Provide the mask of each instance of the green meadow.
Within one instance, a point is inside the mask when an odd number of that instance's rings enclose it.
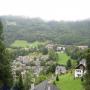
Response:
[[[36,48],[40,45],[43,45],[47,42],[41,42],[37,41],[30,43],[24,40],[17,40],[11,44],[11,47],[15,47],[28,48],[28,47],[31,48]]]
[[[16,40],[15,42],[11,44],[11,47],[22,47],[20,48],[30,47],[30,45],[27,41],[21,40]]]
[[[56,52],[58,53],[58,59],[57,63],[60,64],[66,65],[67,60],[71,58],[65,53]]]
[[[68,74],[63,75],[59,76],[59,81],[56,81],[56,84],[59,89],[60,90],[83,90],[83,88],[82,84],[81,79],[77,78],[79,79],[74,79],[73,75],[75,74],[68,73]]]

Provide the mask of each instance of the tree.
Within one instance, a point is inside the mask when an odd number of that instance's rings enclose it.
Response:
[[[19,87],[17,82],[16,81],[13,87],[13,90],[19,90]]]
[[[58,55],[57,52],[56,54],[54,50],[50,50],[49,53],[49,59],[55,61],[58,59]]]
[[[73,66],[72,65],[70,58],[67,62],[67,69],[69,69]]]
[[[46,74],[53,73],[55,73],[55,71],[57,64],[51,64],[48,69],[47,68]]]
[[[56,82],[54,80],[53,84],[56,85]]]
[[[59,78],[57,74],[56,79],[56,81],[59,81]]]
[[[38,84],[47,79],[48,78],[44,75],[43,74],[39,75],[39,77],[36,77],[35,82],[35,84]]]
[[[4,39],[3,38],[3,26],[0,20],[0,80],[3,84],[3,85],[11,87],[11,86],[13,83],[13,81],[11,69],[11,61],[10,56],[3,43]]]
[[[88,49],[86,53],[86,58],[87,62],[86,60],[87,68],[86,67],[87,71],[87,72],[85,76],[85,80],[84,87],[85,85],[85,90],[90,90],[90,49]]]
[[[44,56],[45,55],[48,54],[48,49],[46,48],[42,48],[42,52]]]
[[[20,73],[19,78],[18,84],[19,90],[24,90],[24,86],[21,74]]]
[[[26,77],[24,81],[25,90],[29,90],[31,86],[32,80],[31,72],[27,72],[26,75]]]

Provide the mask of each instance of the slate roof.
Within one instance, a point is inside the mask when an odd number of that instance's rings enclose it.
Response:
[[[86,68],[86,59],[82,59],[79,63],[79,64],[83,64]]]
[[[83,67],[84,71],[86,67],[82,64],[79,64],[76,68],[76,69],[80,69],[80,67]]]
[[[50,85],[46,79],[44,82],[43,80],[43,82],[36,86],[35,85],[35,89],[33,90],[48,90],[48,87],[50,87],[50,90],[58,90],[58,89],[55,85],[51,84]]]

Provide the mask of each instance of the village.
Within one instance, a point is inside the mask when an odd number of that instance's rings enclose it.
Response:
[[[71,56],[68,56],[67,54],[67,48],[73,47],[69,45],[65,46],[67,45],[61,45],[50,43],[46,43],[48,44],[43,45],[43,51],[40,51],[40,48],[42,47],[39,47],[33,51],[33,53],[23,56],[19,56],[14,59],[16,60],[13,60],[12,65],[13,77],[15,82],[17,81],[19,73],[22,75],[23,80],[25,80],[27,76],[27,75],[31,75],[30,79],[30,83],[29,81],[27,81],[29,84],[29,90],[61,90],[63,89],[59,86],[58,88],[59,83],[58,85],[59,77],[61,77],[67,75],[71,73],[71,76],[73,79],[74,80],[78,78],[81,80],[83,80],[83,76],[86,72],[86,59],[84,58],[80,58],[77,64],[77,60],[72,60]],[[62,56],[63,54],[67,55],[68,57],[64,63],[60,62],[63,60],[60,61],[60,59],[63,59],[59,57],[60,53]],[[75,48],[79,48],[78,49],[83,51],[84,50],[88,49],[88,46],[74,46]],[[28,51],[30,49],[26,48],[24,50]],[[74,62],[72,65],[71,63],[74,61]],[[69,63],[69,64],[66,63],[70,62]],[[71,58],[71,62],[70,60]],[[64,56],[63,57],[64,59]]]

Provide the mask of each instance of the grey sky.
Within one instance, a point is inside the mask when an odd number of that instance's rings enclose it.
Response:
[[[35,18],[33,17],[39,17],[45,20],[59,20],[57,21],[62,20],[81,20],[85,19],[90,18],[90,0],[0,0],[0,15],[13,15],[30,17],[33,18],[31,17]]]

